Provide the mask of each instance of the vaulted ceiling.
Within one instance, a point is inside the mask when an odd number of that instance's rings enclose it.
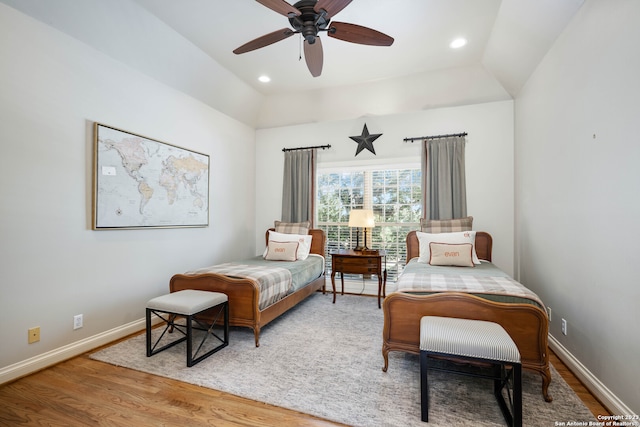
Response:
[[[42,0],[0,0],[132,66],[211,105],[216,109],[256,128],[288,125],[313,121],[334,120],[380,114],[391,114],[437,107],[510,99],[514,97],[582,4],[584,0],[354,0],[334,17],[335,21],[348,22],[376,29],[394,38],[394,44],[388,47],[358,45],[321,35],[325,62],[321,76],[312,78],[304,61],[300,36],[296,35],[252,52],[236,55],[231,52],[246,42],[289,25],[287,18],[253,0]],[[449,48],[450,41],[463,36],[469,43],[460,49]],[[260,75],[270,76],[269,84],[258,81]]]

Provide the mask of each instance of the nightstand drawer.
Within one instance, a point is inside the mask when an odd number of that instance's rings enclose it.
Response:
[[[370,267],[372,266],[362,265],[353,264],[351,265],[344,265],[336,269],[336,271],[352,274],[377,274],[378,270],[377,266]]]
[[[347,268],[350,268],[352,266],[358,266],[363,267],[361,266],[377,267],[380,261],[379,258],[352,257],[333,257],[334,265],[343,265]]]
[[[333,265],[333,270],[346,273],[355,274],[377,274],[381,266],[381,262],[379,257],[365,257],[361,256],[355,257],[334,256],[332,259]]]

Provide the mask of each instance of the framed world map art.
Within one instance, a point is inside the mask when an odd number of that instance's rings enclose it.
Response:
[[[94,123],[93,230],[116,229],[140,229],[162,227],[207,227],[209,222],[209,156],[101,124]]]

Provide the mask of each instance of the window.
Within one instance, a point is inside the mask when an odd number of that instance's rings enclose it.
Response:
[[[324,169],[319,165],[318,173],[316,226],[327,233],[327,266],[330,270],[331,257],[328,252],[338,249],[347,249],[355,246],[356,230],[348,227],[349,213],[351,209],[373,209],[376,225],[368,239],[369,247],[387,250],[387,265],[388,281],[394,281],[402,271],[406,261],[406,236],[409,231],[419,229],[419,221],[422,215],[421,200],[421,170],[419,165],[413,165],[384,169],[379,166],[370,168],[342,168],[338,170]],[[361,242],[365,236],[360,235]]]

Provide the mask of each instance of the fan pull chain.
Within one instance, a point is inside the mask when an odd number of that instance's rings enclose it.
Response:
[[[303,39],[301,33],[299,36],[300,43],[299,44],[299,61],[301,61],[302,57]]]

